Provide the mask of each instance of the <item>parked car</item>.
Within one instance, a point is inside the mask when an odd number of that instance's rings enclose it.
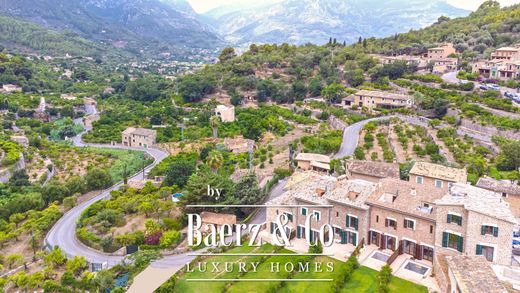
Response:
[[[504,94],[505,97],[510,98],[511,98],[511,99],[515,97],[515,95],[516,94],[512,93],[506,91]]]
[[[496,90],[500,90],[500,86],[499,86],[495,84],[486,84],[486,85],[489,89]]]
[[[485,85],[481,85],[478,87],[482,90],[488,90],[488,87]]]
[[[512,243],[513,248],[518,249],[520,249],[520,240],[518,240],[514,239]]]

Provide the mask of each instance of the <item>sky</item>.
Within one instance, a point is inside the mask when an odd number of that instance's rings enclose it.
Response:
[[[197,13],[203,13],[208,11],[214,8],[225,5],[231,5],[244,4],[248,2],[253,3],[257,3],[264,0],[187,0],[193,8]],[[486,0],[447,0],[451,5],[461,8],[471,10],[476,10],[480,4]],[[514,4],[520,3],[520,0],[498,0],[501,4],[501,6],[506,6]],[[274,0],[268,0],[272,2]],[[386,1],[382,0],[380,1]]]

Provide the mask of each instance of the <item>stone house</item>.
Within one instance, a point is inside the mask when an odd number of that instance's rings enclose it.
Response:
[[[370,108],[368,109],[379,108],[392,109],[396,108],[411,107],[411,96],[407,95],[381,91],[361,90],[357,92],[344,98],[341,103],[344,108],[351,108],[352,106],[365,107]]]
[[[137,147],[141,147],[146,148],[154,146],[156,143],[156,136],[157,134],[155,130],[140,128],[129,127],[122,132],[122,143],[124,146]]]
[[[221,118],[222,122],[231,122],[235,121],[235,107],[233,106],[218,105],[215,109],[215,115]]]
[[[454,183],[447,194],[435,202],[436,208],[436,222],[435,247],[442,253],[448,255],[483,255],[489,261],[495,264],[506,265],[511,265],[511,259],[512,251],[511,247],[513,230],[516,220],[508,206],[500,194],[466,184]]]
[[[216,213],[210,212],[205,211],[200,214],[202,226],[201,225],[202,229],[203,232],[207,224],[216,226],[218,232],[223,225],[228,225],[232,230],[237,223],[236,216],[237,215],[229,214]],[[226,233],[228,232],[227,230]]]
[[[448,58],[450,54],[454,54],[456,53],[456,49],[454,48],[452,43],[443,43],[438,46],[439,47],[430,48],[428,49],[427,58],[428,59],[437,59]]]
[[[433,261],[435,238],[435,211],[434,202],[443,196],[444,191],[430,186],[423,186],[410,182],[390,178],[382,179],[376,186],[375,192],[368,198],[366,204],[370,206],[370,227],[367,243],[376,245],[382,249],[388,249],[394,251],[399,250],[399,254],[406,253],[418,259],[422,259]]]
[[[348,179],[360,179],[372,182],[377,182],[381,179],[386,178],[393,178],[398,179],[400,178],[399,165],[396,163],[391,163],[368,161],[352,160],[347,163],[347,175]]]
[[[454,293],[458,292],[463,293],[481,292],[492,293],[504,293],[508,292],[496,275],[488,262],[481,256],[447,256],[446,261],[448,266],[449,286],[447,292]]]
[[[476,186],[478,187],[492,191],[502,195],[502,197],[510,206],[511,210],[515,216],[515,217],[520,218],[520,185],[516,184],[516,183],[509,180],[498,180],[491,178],[487,177],[483,177],[478,180]]]
[[[322,225],[328,224],[332,226],[334,234],[334,242],[341,244],[349,244],[355,247],[363,240],[368,230],[368,217],[369,207],[363,203],[373,190],[374,184],[370,182],[361,180],[348,180],[344,177],[337,179],[331,176],[323,175],[313,172],[305,172],[303,176],[291,177],[289,184],[290,188],[281,196],[266,203],[277,207],[267,208],[267,220],[270,234],[274,233],[276,225],[275,221],[280,214],[287,214],[289,221],[288,226],[293,232],[291,238],[304,239],[306,231],[306,220],[309,215],[313,216],[310,222],[310,242],[315,241],[319,235],[319,231]]]
[[[299,153],[295,158],[298,168],[304,170],[312,170],[322,172],[326,172],[330,171],[330,157],[324,155],[312,153]]]
[[[235,138],[227,138],[229,137],[224,138],[224,145],[225,145],[227,149],[234,153],[246,153],[255,149],[255,141],[250,139],[246,139],[241,136],[239,136]]]
[[[425,162],[416,162],[412,168],[409,173],[409,180],[419,185],[432,186],[436,188],[441,189],[447,191],[450,185],[457,182],[462,183],[467,183],[467,174],[465,169],[454,168],[436,164]]]

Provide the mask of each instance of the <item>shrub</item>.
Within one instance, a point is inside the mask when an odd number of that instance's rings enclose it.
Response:
[[[380,293],[386,293],[390,291],[389,288],[389,284],[391,280],[392,274],[392,270],[391,268],[388,264],[383,266],[377,276],[377,292]]]

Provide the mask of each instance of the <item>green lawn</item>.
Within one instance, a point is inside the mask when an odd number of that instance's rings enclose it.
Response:
[[[291,277],[294,279],[318,279],[323,278],[336,280],[341,272],[339,268],[340,265],[345,264],[338,260],[325,257],[318,257],[312,261],[309,272],[296,273]],[[282,288],[279,292],[287,293],[298,292],[308,292],[313,293],[320,292],[335,292],[335,282],[326,281],[322,282],[286,282]],[[325,271],[327,262],[333,262],[334,266],[334,271],[330,273],[316,272],[312,269],[317,261],[323,263],[323,268]]]
[[[377,287],[376,282],[377,271],[367,267],[363,266],[354,271],[351,279],[344,287],[341,291],[342,293],[359,292],[376,292]],[[391,281],[390,286],[390,292],[424,293],[428,291],[426,287],[413,283],[403,279],[398,278],[394,276]]]
[[[183,293],[196,292],[212,293],[213,292],[221,292],[226,286],[228,282],[189,282],[185,279],[218,278],[224,279],[239,278],[239,274],[238,269],[228,273],[224,273],[216,276],[216,274],[211,272],[212,265],[208,264],[208,271],[204,272],[196,272],[187,273],[179,279],[175,287],[175,292]],[[266,253],[273,252],[275,248],[271,245],[264,245],[260,247],[253,247],[247,246],[237,247],[230,250],[226,253],[247,253],[251,252],[258,253]],[[215,262],[237,261],[240,257],[234,256],[216,256],[208,259],[208,261]],[[240,258],[240,261],[247,262],[260,262],[263,256],[246,256]]]
[[[244,256],[239,260],[246,263],[253,262],[261,262],[257,272],[249,272],[240,274],[237,270],[227,273],[216,274],[211,272],[209,265],[207,273],[196,272],[183,274],[175,285],[175,292],[181,293],[201,292],[205,293],[222,292],[238,293],[245,292],[279,292],[283,293],[304,292],[316,293],[320,292],[335,292],[335,282],[286,282],[282,283],[274,281],[254,282],[189,282],[185,279],[194,278],[213,278],[230,279],[234,278],[245,279],[282,279],[286,278],[297,279],[309,279],[328,278],[337,279],[341,273],[340,266],[345,264],[340,261],[326,257],[318,257],[311,261],[308,272],[290,274],[282,270],[284,263],[291,262],[296,265],[300,261],[305,261],[309,257],[301,256],[290,257],[286,256]],[[363,266],[355,270],[350,281],[345,284],[341,292],[345,293],[356,292],[376,292],[376,278],[378,271]],[[390,292],[426,293],[428,288],[393,276],[390,285]],[[275,247],[271,245],[265,245],[259,248],[243,246],[231,249],[228,253],[267,253],[275,251]],[[216,256],[207,259],[208,262],[214,262],[239,261],[237,256]],[[280,262],[280,272],[271,272],[271,262]],[[314,262],[321,262],[324,272],[314,272]],[[334,271],[329,273],[325,272],[327,262],[334,262]],[[281,253],[292,253],[284,249],[276,252]]]

